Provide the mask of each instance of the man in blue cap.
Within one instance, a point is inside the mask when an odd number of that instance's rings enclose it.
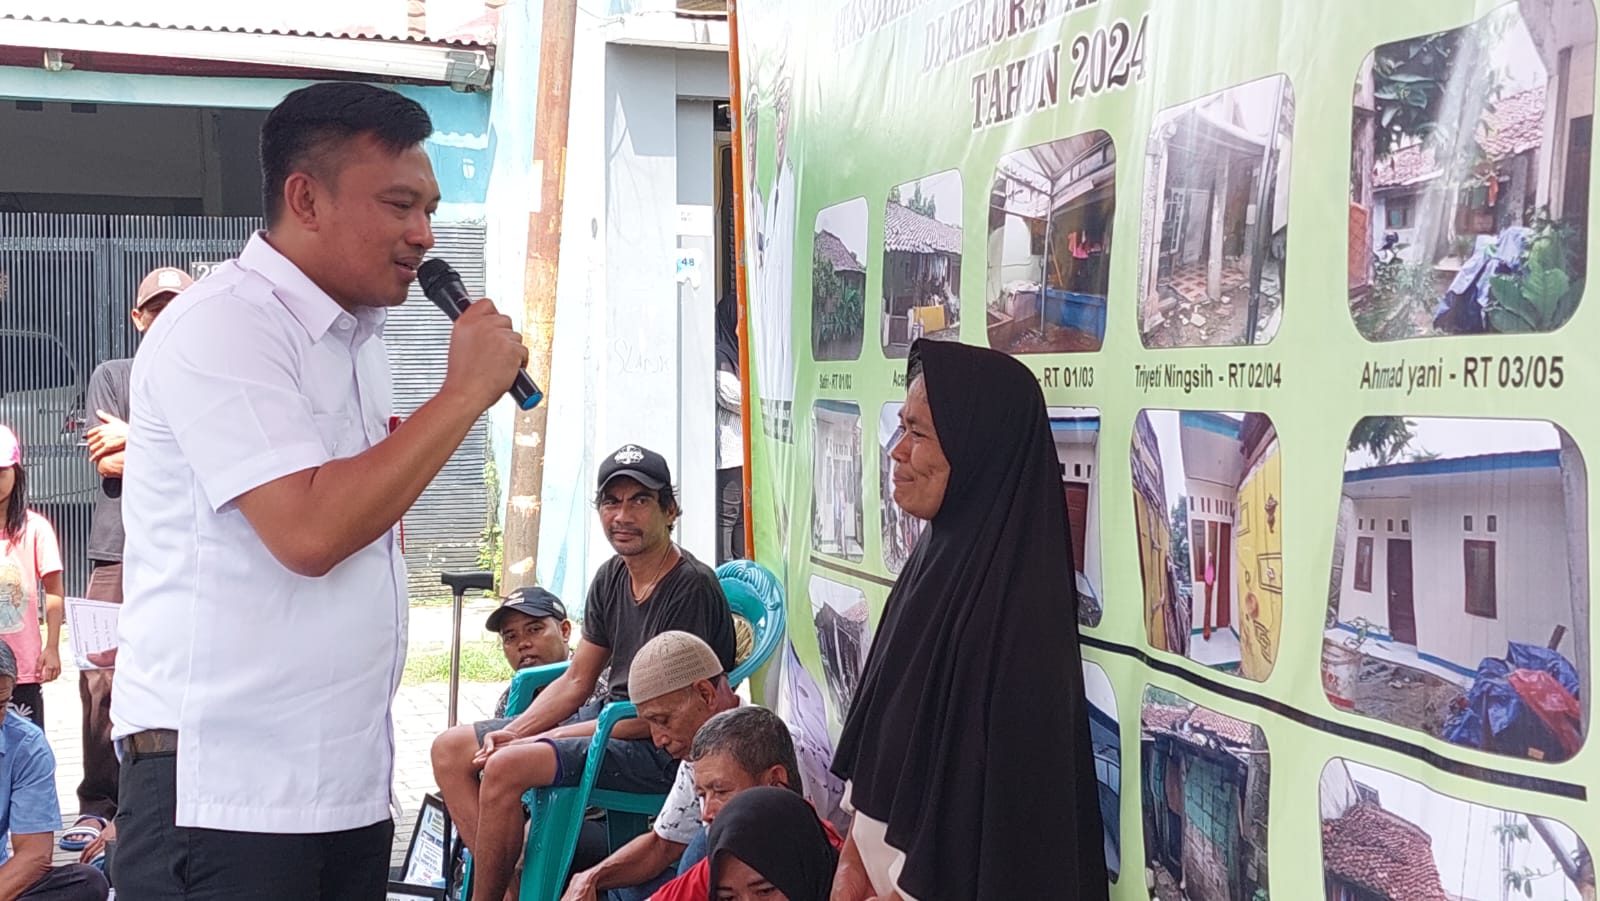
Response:
[[[27,718],[8,709],[18,674],[16,658],[7,644],[0,641],[0,901],[105,901],[110,890],[106,878],[98,869],[82,863],[51,867],[55,832],[60,823],[60,809],[55,784],[55,759],[43,732]],[[7,854],[5,838],[9,835],[11,853]]]
[[[530,586],[515,589],[485,621],[485,629],[499,634],[506,659],[513,671],[566,661],[570,657],[572,624],[562,600],[542,587]],[[510,685],[498,700],[493,719],[473,723],[473,728],[479,745],[487,733],[505,728],[512,720],[506,716]]]

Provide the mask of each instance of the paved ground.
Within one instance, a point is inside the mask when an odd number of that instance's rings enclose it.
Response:
[[[397,748],[394,787],[405,814],[397,823],[393,862],[397,868],[403,859],[421,797],[434,788],[429,755],[432,740],[446,725],[448,685],[444,682],[401,686],[393,707]],[[78,675],[67,653],[66,669],[61,678],[44,687],[47,734],[57,759],[57,784],[65,827],[76,820],[76,787],[81,776],[81,707],[78,695]],[[414,655],[448,649],[452,614],[449,607],[416,607],[411,614],[410,654]],[[468,722],[488,717],[505,683],[462,683],[459,699],[459,721]],[[481,624],[494,604],[484,601],[471,602],[463,616],[463,634],[471,639],[486,635]],[[56,851],[57,864],[76,860],[76,853]]]

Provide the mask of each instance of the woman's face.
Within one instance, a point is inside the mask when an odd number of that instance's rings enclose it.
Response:
[[[787,896],[758,872],[730,853],[725,852],[720,862],[718,882],[716,889],[716,901],[788,901]]]
[[[910,386],[900,414],[901,428],[889,452],[892,462],[892,492],[895,503],[911,515],[924,520],[932,520],[941,507],[948,485],[950,465],[942,449],[934,424],[923,378],[919,376]]]

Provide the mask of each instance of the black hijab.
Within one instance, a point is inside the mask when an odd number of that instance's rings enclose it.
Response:
[[[763,876],[791,901],[828,901],[839,856],[812,806],[799,794],[788,788],[765,786],[739,792],[720,810],[708,833],[708,857],[710,868],[709,901],[716,901],[722,863],[729,853]]]
[[[1009,901],[1022,898],[1107,899],[1108,883],[1076,624],[1075,568],[1059,468],[1042,391],[1024,364],[994,350],[921,339],[911,347],[908,383],[922,375],[938,439],[951,467],[946,495],[890,594],[836,754],[833,772],[851,781],[854,808],[887,826],[887,841],[907,857],[898,883],[920,900]]]

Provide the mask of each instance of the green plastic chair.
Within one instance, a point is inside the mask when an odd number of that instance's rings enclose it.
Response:
[[[522,901],[555,901],[563,891],[587,807],[607,810],[609,846],[613,852],[648,828],[648,820],[659,813],[666,795],[643,795],[594,788],[607,743],[616,724],[636,716],[635,705],[626,701],[608,704],[600,714],[580,782],[577,786],[530,790],[524,799],[532,815],[519,894]],[[750,623],[754,638],[752,650],[728,677],[735,688],[767,663],[783,638],[785,627],[784,591],[772,572],[750,560],[734,560],[720,566],[716,572],[732,611]],[[518,671],[512,681],[506,713],[512,717],[527,709],[536,691],[551,682],[566,670],[566,662]],[[460,901],[471,901],[471,862],[469,858]]]

